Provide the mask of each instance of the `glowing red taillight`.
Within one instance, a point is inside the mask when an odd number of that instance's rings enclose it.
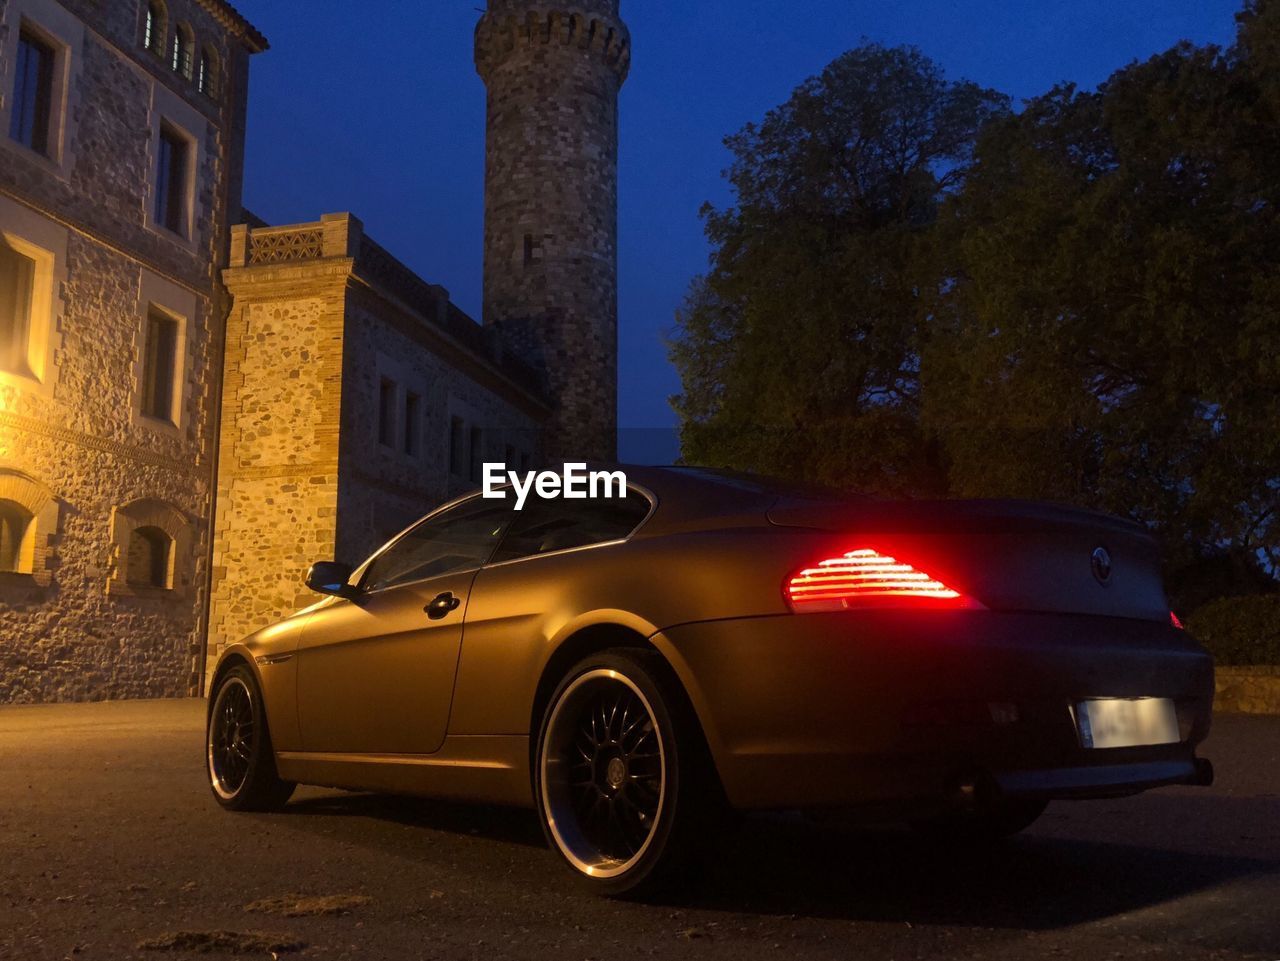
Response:
[[[816,566],[801,570],[789,579],[785,586],[787,600],[795,612],[832,611],[864,606],[914,606],[920,604],[952,608],[982,608],[981,604],[908,564],[870,549],[861,549],[819,562]]]
[[[1171,611],[1169,612],[1170,622],[1173,627],[1180,630],[1185,630],[1184,626],[1180,619],[1175,612]]]

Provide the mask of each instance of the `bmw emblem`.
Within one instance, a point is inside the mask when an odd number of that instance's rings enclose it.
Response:
[[[1107,584],[1111,576],[1112,570],[1112,559],[1110,553],[1103,547],[1099,546],[1091,554],[1091,570],[1096,580],[1103,585]]]

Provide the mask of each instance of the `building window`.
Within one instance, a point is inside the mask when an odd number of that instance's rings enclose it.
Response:
[[[36,262],[12,247],[0,236],[0,370],[28,376],[32,374],[30,364],[31,318]]]
[[[181,236],[186,236],[187,228],[186,209],[189,141],[166,123],[161,126],[159,142],[155,217],[156,223]]]
[[[172,539],[161,527],[143,526],[134,529],[130,535],[125,565],[126,583],[132,588],[170,589],[172,585],[171,577]]]
[[[178,369],[179,321],[153,308],[148,314],[142,382],[142,412],[145,416],[176,424],[178,419],[175,401]]]
[[[189,80],[193,78],[194,58],[194,37],[190,28],[184,24],[180,24],[175,31],[173,41],[171,66],[174,72]]]
[[[466,441],[466,434],[464,422],[460,417],[451,417],[450,426],[449,455],[450,459],[450,471],[454,476],[462,477],[467,464]]]
[[[396,386],[394,382],[384,378],[380,381],[379,394],[378,425],[378,438],[381,445],[390,448],[395,448],[395,412]]]
[[[38,586],[48,586],[52,580],[51,560],[48,544],[49,538],[58,528],[58,503],[47,488],[30,476],[17,471],[0,469],[0,573],[30,576]]]
[[[112,524],[113,562],[107,580],[107,594],[127,596],[146,596],[160,591],[169,592],[186,591],[190,586],[191,530],[186,516],[167,503],[147,499],[119,507],[113,511]]]
[[[420,449],[421,423],[421,398],[417,393],[407,392],[405,397],[404,418],[403,450],[405,454],[414,457],[418,456]]]
[[[143,42],[144,49],[158,56],[162,56],[165,48],[166,20],[164,5],[153,0],[147,4],[145,16]]]
[[[216,52],[208,45],[201,49],[197,74],[197,85],[199,92],[212,99],[216,99],[219,95],[219,63]]]
[[[0,500],[0,573],[31,573],[32,569],[34,532],[34,515],[22,505],[10,500]]]
[[[470,480],[480,482],[482,475],[483,447],[482,432],[480,428],[473,427],[470,432]]]
[[[20,31],[16,59],[16,79],[10,133],[12,139],[45,156],[50,156],[55,52],[50,45],[25,28]]]

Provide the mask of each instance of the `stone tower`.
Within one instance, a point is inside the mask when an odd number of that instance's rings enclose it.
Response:
[[[619,0],[492,0],[476,31],[476,65],[488,91],[484,284],[484,323],[499,328],[503,342],[544,373],[555,410],[542,451],[548,461],[571,459],[613,460],[616,454],[617,349],[617,195],[618,95],[630,67],[630,35],[620,18]]]

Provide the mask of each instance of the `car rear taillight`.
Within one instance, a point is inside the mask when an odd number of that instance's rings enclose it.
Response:
[[[982,609],[982,605],[909,564],[871,549],[859,549],[822,561],[795,574],[786,583],[784,593],[793,611],[798,613],[842,610],[861,607],[924,606],[954,609]]]
[[[1169,612],[1170,622],[1173,627],[1180,630],[1185,630],[1185,627],[1179,617],[1172,610]]]

